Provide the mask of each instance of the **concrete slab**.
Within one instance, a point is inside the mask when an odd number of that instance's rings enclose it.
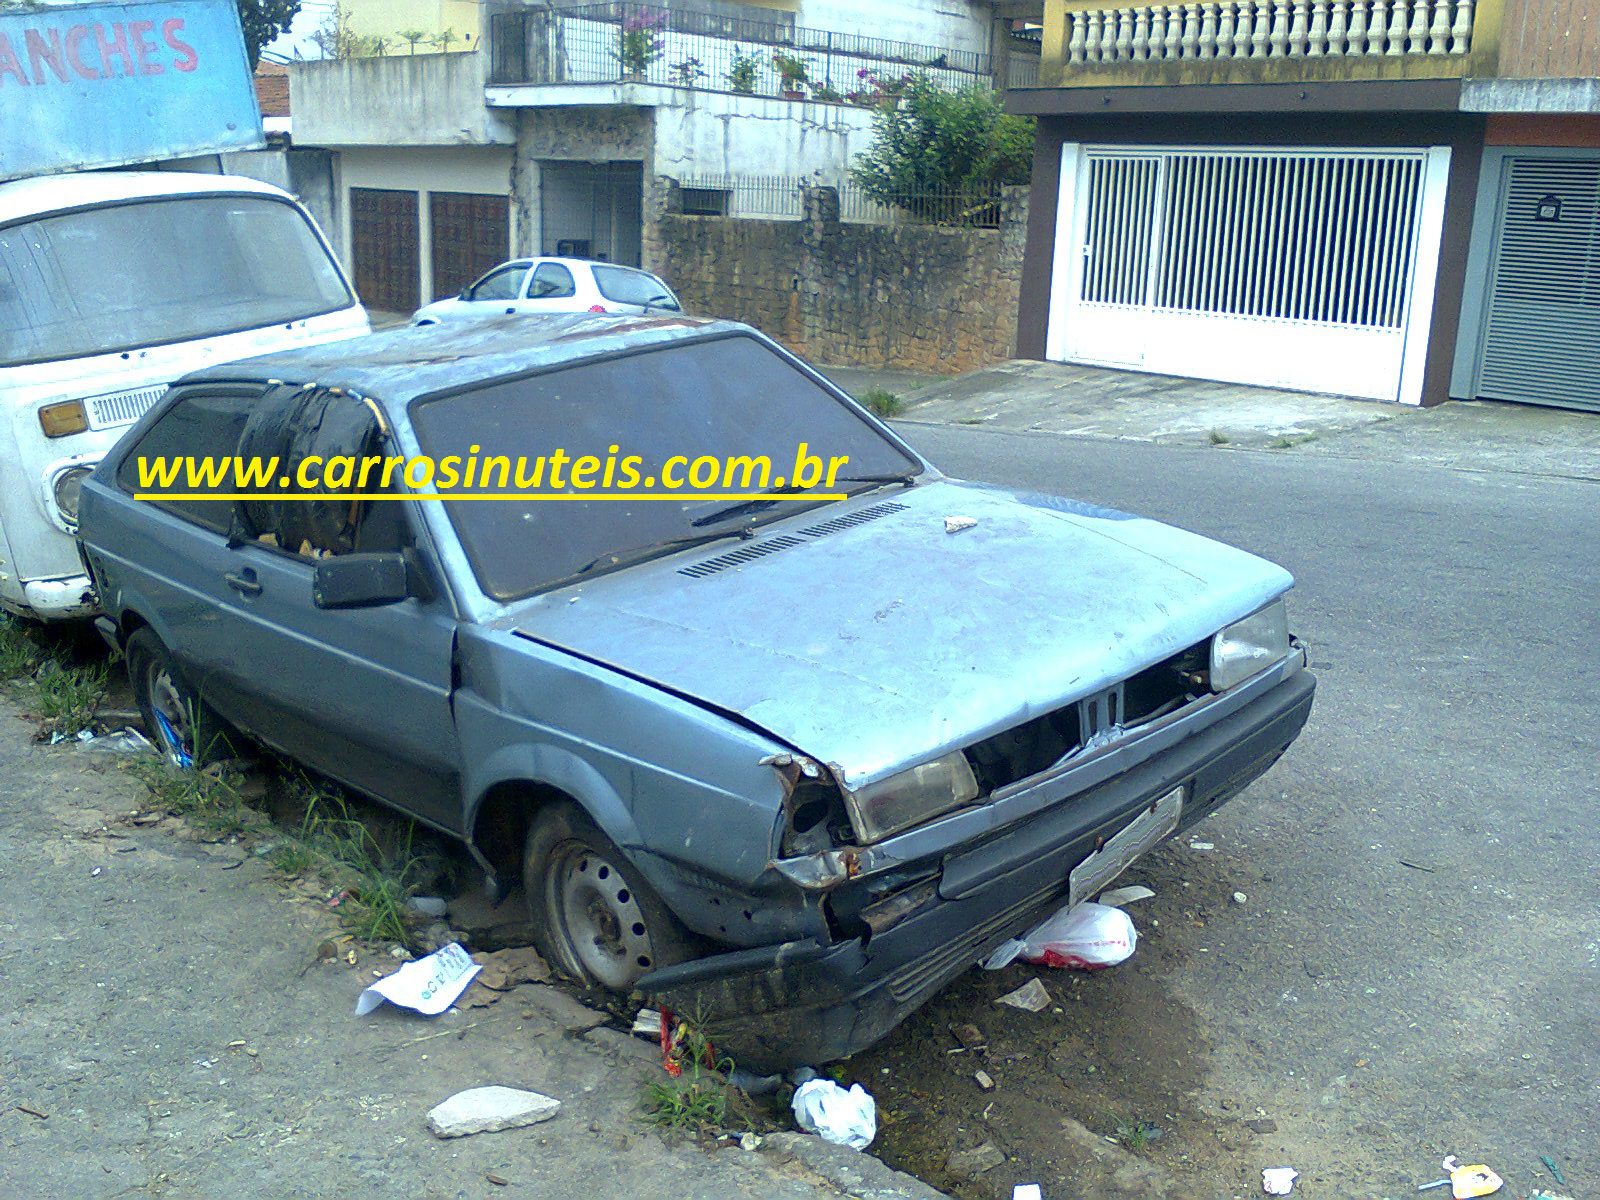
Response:
[[[1017,360],[951,379],[927,381],[918,391],[900,391],[910,404],[903,420],[932,424],[964,425],[1102,439],[1325,455],[1370,461],[1410,462],[1464,470],[1505,472],[1600,480],[1600,415],[1498,402],[1452,402],[1433,409],[1097,368]],[[874,385],[876,372],[833,372],[857,392]]]

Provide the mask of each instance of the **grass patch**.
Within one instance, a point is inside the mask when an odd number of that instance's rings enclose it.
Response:
[[[294,777],[292,785],[305,799],[305,813],[298,834],[276,847],[270,856],[276,866],[288,873],[321,872],[344,893],[339,905],[340,920],[358,938],[409,943],[411,918],[407,902],[424,873],[424,859],[414,851],[416,824],[404,820],[386,837],[350,811],[347,801],[337,790],[301,774]]]
[[[297,771],[285,779],[291,800],[304,812],[297,829],[277,826],[244,798],[245,777],[235,760],[222,760],[197,769],[180,769],[163,755],[151,754],[135,759],[128,768],[146,787],[152,808],[182,817],[190,826],[214,834],[272,837],[263,857],[286,877],[319,876],[338,897],[337,913],[343,925],[359,939],[410,944],[412,914],[406,902],[437,864],[414,849],[416,826],[410,820],[369,821],[354,813],[339,790]]]
[[[105,698],[108,685],[108,668],[103,664],[91,666],[64,666],[52,659],[47,661],[35,678],[35,694],[32,706],[41,723],[39,734],[42,741],[57,733],[66,738],[92,727],[95,713]]]
[[[33,674],[46,658],[45,652],[20,621],[8,616],[0,616],[0,681],[7,681]]]
[[[1312,433],[1280,436],[1270,443],[1270,447],[1274,449],[1287,449],[1316,440],[1316,434]]]
[[[197,829],[220,835],[236,835],[260,826],[265,819],[244,802],[240,788],[242,778],[237,771],[219,763],[196,770],[179,768],[161,754],[141,755],[130,764],[129,769],[147,789],[151,806],[167,813],[180,816]]]
[[[1230,437],[1219,429],[1214,428],[1210,430],[1208,437],[1211,445],[1223,445],[1227,444],[1231,441]]]
[[[867,390],[858,398],[862,404],[881,419],[888,419],[901,415],[906,409],[907,405],[901,396],[884,388],[876,386]]]
[[[679,1039],[672,1055],[682,1072],[678,1076],[649,1082],[645,1087],[644,1107],[647,1118],[652,1124],[669,1131],[707,1137],[720,1133],[728,1124],[730,1097],[734,1090],[728,1080],[735,1068],[732,1058],[717,1055],[701,1020],[697,1018],[680,1018]]]
[[[1124,1148],[1134,1153],[1142,1153],[1163,1136],[1163,1130],[1151,1122],[1145,1120],[1135,1119],[1128,1121],[1113,1118],[1115,1125],[1113,1140]]]

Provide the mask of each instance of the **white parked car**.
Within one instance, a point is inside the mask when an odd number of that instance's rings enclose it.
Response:
[[[426,325],[466,317],[506,314],[593,313],[641,314],[651,312],[681,312],[681,304],[671,288],[655,275],[634,268],[582,259],[552,258],[516,259],[493,269],[454,298],[440,300],[418,309],[413,318],[414,325]]]

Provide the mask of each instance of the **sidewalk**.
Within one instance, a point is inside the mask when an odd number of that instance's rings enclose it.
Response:
[[[1081,437],[1152,442],[1426,464],[1460,469],[1600,480],[1600,414],[1493,402],[1452,402],[1433,409],[1064,364],[1016,360],[958,377],[944,378],[842,368],[827,368],[828,374],[856,395],[875,385],[900,394],[909,406],[900,419],[924,423],[969,425]]]
[[[263,860],[236,843],[200,841],[168,819],[146,829],[123,822],[143,791],[106,756],[83,748],[37,746],[9,699],[0,711],[0,971],[8,992],[0,1039],[0,1153],[10,1194],[21,1196],[509,1196],[814,1200],[932,1200],[938,1193],[865,1155],[796,1134],[772,1133],[756,1151],[664,1138],[641,1117],[644,1081],[661,1076],[658,1050],[555,987],[525,984],[486,1008],[453,1008],[432,1021],[386,1007],[364,1018],[352,1015],[356,994],[393,960],[364,954],[356,965],[319,963],[317,946],[337,929],[325,906],[285,888]],[[441,1142],[424,1127],[427,1110],[458,1090],[488,1083],[533,1088],[563,1102],[557,1117],[537,1126]]]

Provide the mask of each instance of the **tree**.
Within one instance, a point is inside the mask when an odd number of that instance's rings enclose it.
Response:
[[[874,116],[874,140],[870,149],[859,155],[851,171],[852,178],[872,197],[886,204],[912,193],[990,193],[1001,185],[1027,183],[1032,171],[1034,120],[1005,113],[999,93],[976,85],[956,92],[943,91],[924,74],[915,74],[898,87],[887,90]]]
[[[236,0],[251,68],[257,66],[262,48],[288,29],[300,9],[301,0]]]

